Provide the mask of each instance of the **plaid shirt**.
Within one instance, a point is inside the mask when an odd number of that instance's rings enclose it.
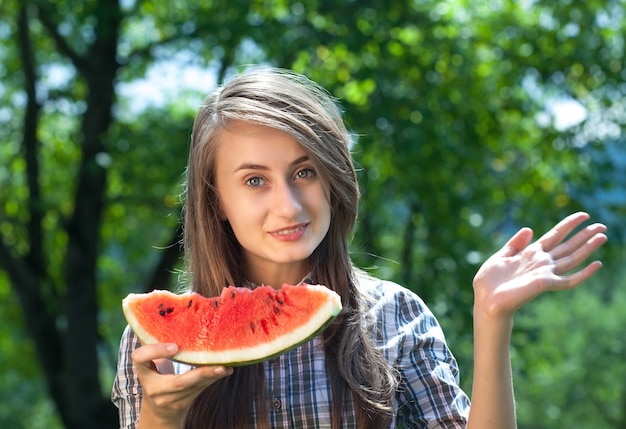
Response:
[[[401,379],[394,401],[394,421],[390,428],[465,428],[470,404],[467,395],[460,389],[457,364],[446,344],[443,332],[434,316],[419,297],[410,291],[394,283],[364,277],[359,279],[359,287],[373,298],[373,306],[368,310],[376,322],[376,333],[377,345],[383,352],[389,363],[400,371]],[[323,349],[318,337],[301,346],[265,363],[267,393],[270,400],[270,423],[272,428],[330,429],[331,396],[328,376],[325,369]],[[140,344],[136,336],[127,327],[121,340],[117,373],[112,392],[112,400],[119,409],[120,427],[124,429],[136,428],[141,401],[141,387],[130,355]],[[350,401],[344,408],[343,422],[355,422],[354,406]],[[174,363],[175,371],[181,373],[190,369],[187,365]],[[252,415],[250,427],[255,427]]]

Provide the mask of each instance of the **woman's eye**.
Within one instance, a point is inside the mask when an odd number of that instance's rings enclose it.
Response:
[[[313,170],[309,168],[304,168],[306,169],[299,170],[296,174],[296,178],[301,179],[307,178],[313,175],[314,173],[314,171]]]
[[[262,185],[263,183],[263,179],[255,176],[255,177],[248,178],[246,181],[246,185],[250,187],[258,187]]]

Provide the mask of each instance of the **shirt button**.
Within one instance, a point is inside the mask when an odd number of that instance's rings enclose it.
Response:
[[[274,397],[272,401],[272,408],[275,410],[279,410],[282,408],[282,404],[280,399],[278,397]]]

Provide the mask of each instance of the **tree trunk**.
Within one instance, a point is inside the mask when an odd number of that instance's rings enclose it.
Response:
[[[99,339],[97,319],[99,306],[97,300],[97,263],[100,245],[100,230],[107,186],[106,164],[102,161],[107,152],[104,140],[112,121],[112,108],[114,100],[114,81],[119,66],[116,59],[118,34],[121,18],[118,2],[101,1],[97,7],[98,22],[95,30],[96,38],[80,70],[88,85],[87,108],[82,119],[83,149],[76,190],[73,215],[67,224],[68,244],[65,271],[67,286],[66,313],[67,317],[67,333],[65,345],[66,397],[70,409],[66,411],[71,420],[65,423],[68,429],[114,427],[116,412],[108,398],[103,398],[99,374],[98,343]]]

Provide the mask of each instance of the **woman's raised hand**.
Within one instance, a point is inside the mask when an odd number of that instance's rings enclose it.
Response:
[[[484,263],[474,278],[475,309],[490,317],[503,318],[511,318],[518,309],[545,291],[563,290],[575,287],[593,275],[603,264],[599,261],[593,261],[579,270],[580,265],[597,249],[607,241],[605,225],[596,223],[583,228],[571,237],[567,238],[574,230],[590,217],[587,213],[579,212],[565,218],[535,242],[531,244],[533,232],[530,228],[522,228],[497,252]]]
[[[150,345],[144,345],[134,351],[132,356],[142,388],[143,395],[139,425],[140,428],[180,428],[186,411],[194,400],[204,389],[223,377],[232,374],[233,368],[221,366],[200,366],[182,374],[174,374],[173,364],[168,358],[176,353],[178,347],[174,344],[154,344]]]

